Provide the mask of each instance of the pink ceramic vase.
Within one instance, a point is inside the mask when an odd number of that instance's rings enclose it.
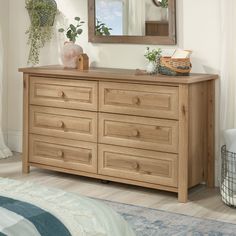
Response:
[[[83,53],[83,48],[73,42],[69,41],[71,42],[65,42],[62,52],[62,61],[65,68],[77,68],[78,57]]]

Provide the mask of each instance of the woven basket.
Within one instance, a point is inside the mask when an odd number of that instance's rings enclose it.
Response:
[[[190,58],[182,59],[173,59],[170,57],[161,57],[160,59],[159,72],[160,74],[174,76],[182,76],[189,75],[190,72],[192,67],[190,60]]]

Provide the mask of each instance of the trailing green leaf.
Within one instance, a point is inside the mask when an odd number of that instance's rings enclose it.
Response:
[[[30,17],[31,23],[30,27],[29,28],[26,32],[27,35],[28,33],[28,43],[30,46],[30,48],[28,60],[28,64],[32,63],[31,64],[35,65],[39,63],[39,61],[40,49],[44,47],[47,42],[52,38],[52,27],[54,23],[55,16],[57,12],[57,6],[55,1],[43,0],[25,0],[26,6],[25,6],[28,11]]]

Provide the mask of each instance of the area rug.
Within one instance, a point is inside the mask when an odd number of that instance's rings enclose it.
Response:
[[[223,222],[193,217],[187,216],[185,215],[172,213],[164,211],[130,205],[128,204],[124,204],[108,201],[102,201],[106,204],[112,208],[117,212],[122,215],[134,230],[138,236],[171,236],[175,235],[180,236],[232,236],[236,235],[236,224],[225,223]]]

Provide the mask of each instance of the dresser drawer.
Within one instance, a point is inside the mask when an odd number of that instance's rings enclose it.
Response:
[[[71,169],[76,170],[93,173],[97,173],[97,146],[96,144],[78,141],[72,140],[67,140],[59,138],[41,136],[37,135],[29,135],[29,162],[36,163],[44,165],[51,166],[59,167],[65,169]]]
[[[110,144],[130,147],[160,151],[178,153],[178,121],[139,117],[109,114],[101,113],[99,116],[99,142],[105,144]]]
[[[100,111],[105,112],[127,114],[143,116],[147,116],[161,118],[178,119],[178,87],[159,86],[141,85],[132,84],[110,83],[99,83],[99,95],[100,93],[99,107]]]
[[[46,106],[58,107],[65,108],[78,109],[96,111],[98,104],[97,96],[98,92],[98,87],[97,82],[76,80],[68,80],[47,78],[31,77],[30,84],[30,104]]]
[[[177,155],[144,150],[106,145],[99,145],[98,158],[98,174],[121,178],[151,183],[163,185],[168,186],[177,187],[178,178],[177,175],[178,171],[177,167],[178,159]]]
[[[30,106],[30,132],[36,134],[47,135],[56,137],[60,137],[69,139],[73,139],[85,141],[97,142],[97,113],[93,112],[88,112],[72,110],[55,108],[44,107],[36,106]]]

